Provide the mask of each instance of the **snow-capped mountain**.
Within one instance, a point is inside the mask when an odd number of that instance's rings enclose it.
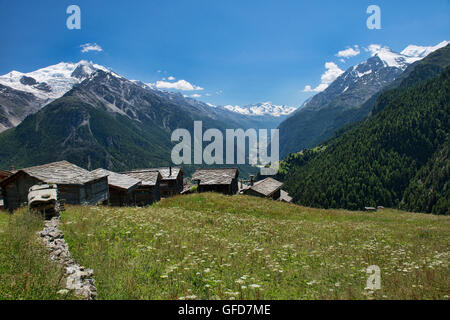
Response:
[[[442,41],[442,42],[438,44],[435,46],[424,46],[410,45],[405,48],[401,53],[403,55],[416,58],[419,60],[425,57],[431,53],[437,50],[446,46],[450,43],[449,41]]]
[[[378,56],[383,63],[387,67],[395,67],[404,70],[411,64],[422,59],[431,53],[437,50],[446,46],[450,42],[446,41],[442,41],[442,42],[434,46],[424,46],[410,45],[405,48],[401,53],[393,52],[390,48],[386,47],[382,47],[379,45],[373,45],[369,46],[369,51],[371,51],[373,56]]]
[[[99,92],[95,99],[102,100],[104,104],[109,110],[133,118],[137,117],[135,108],[128,109],[126,105],[134,105],[134,101],[138,100],[138,96],[124,96],[125,92],[119,92],[119,88],[123,85],[131,92],[137,93],[136,88],[144,89],[152,94],[167,102],[173,103],[183,108],[188,108],[217,120],[221,119],[239,127],[275,128],[288,115],[296,109],[291,107],[274,105],[268,102],[244,107],[228,108],[218,107],[212,109],[210,105],[194,99],[188,98],[177,92],[160,90],[151,85],[138,80],[128,80],[103,66],[83,60],[77,63],[62,62],[28,73],[13,71],[0,77],[0,132],[18,125],[29,115],[35,113],[48,104],[64,95],[87,80],[85,86],[96,87],[92,92]],[[123,84],[116,87],[114,95],[107,93],[105,88],[101,86],[99,79],[106,82]]]
[[[95,76],[100,71],[106,73],[109,78],[126,79],[103,66],[83,60],[77,63],[63,62],[40,69],[32,72],[24,73],[17,71],[12,71],[0,77],[0,132],[18,125],[25,117],[38,111],[39,109],[62,96],[85,80]],[[408,65],[423,58],[432,52],[447,45],[449,41],[443,41],[437,45],[428,47],[423,46],[409,45],[400,53],[394,52],[388,48],[377,45],[372,45],[368,48],[373,56],[369,59],[349,69],[339,77],[324,91],[318,94],[305,103],[296,113],[312,108],[321,108],[327,106],[334,100],[342,109],[358,105],[395,78],[405,70]],[[248,126],[274,126],[293,114],[296,108],[283,105],[277,105],[267,102],[242,107],[229,105],[219,107],[206,109],[209,105],[193,99],[183,97],[180,93],[159,90],[150,84],[133,79],[132,83],[161,97],[192,108],[200,107],[218,120],[221,116],[227,119],[231,118]]]
[[[370,58],[348,69],[338,77],[323,91],[315,95],[301,108],[290,117],[280,124],[280,156],[285,156],[292,152],[296,152],[314,146],[332,136],[334,132],[347,124],[361,119],[368,115],[373,106],[366,103],[370,98],[381,91],[399,77],[412,64],[422,59],[431,53],[448,45],[449,41],[444,41],[435,46],[425,47],[410,45],[400,53],[395,52],[388,48],[377,45],[372,45],[367,49],[373,54]]]
[[[376,54],[367,60],[349,68],[343,73],[323,91],[315,95],[311,99],[301,110],[313,109],[317,110],[330,107],[330,104],[338,106],[343,109],[350,108],[358,106],[368,99],[372,95],[391,82],[403,72],[408,63],[403,56],[396,54],[389,50],[383,48]]]
[[[63,62],[27,73],[12,71],[0,77],[0,83],[13,89],[33,94],[38,98],[49,102],[60,97],[73,88],[74,85],[80,83],[97,70],[101,70],[106,72],[110,72],[107,68],[84,60],[77,63],[70,63]]]
[[[223,107],[230,111],[238,113],[245,115],[254,116],[271,116],[275,117],[286,116],[290,114],[296,110],[296,108],[283,105],[276,105],[269,102],[265,102],[252,105],[248,105],[243,107],[237,106],[227,105]]]
[[[123,77],[117,77],[108,72],[98,70],[61,97],[25,118],[20,124],[5,133],[0,133],[0,166],[4,166],[11,162],[24,167],[41,163],[64,159],[90,169],[100,167],[120,171],[136,168],[160,166],[170,163],[172,146],[171,135],[176,128],[184,128],[193,133],[194,121],[201,121],[204,129],[215,128],[224,132],[229,128],[257,128],[258,123],[265,121],[264,117],[250,117],[231,112],[225,109],[213,108],[197,100],[185,98],[181,93],[169,93],[144,87]],[[32,94],[16,90],[27,95]]]
[[[38,111],[44,106],[61,97],[74,87],[93,75],[98,71],[103,71],[112,76],[120,78],[120,76],[104,67],[84,60],[77,63],[63,62],[53,65],[28,73],[24,73],[16,71],[12,71],[0,77],[0,132],[16,126],[29,115]]]

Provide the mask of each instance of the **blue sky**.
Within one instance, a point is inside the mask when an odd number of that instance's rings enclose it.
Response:
[[[184,80],[202,90],[180,91],[187,95],[198,94],[200,100],[216,104],[244,105],[264,101],[297,106],[314,93],[304,91],[305,86],[318,87],[327,62],[333,62],[342,70],[370,57],[363,48],[377,43],[399,52],[410,44],[431,46],[450,38],[450,2],[446,0],[420,1],[362,1],[240,0],[209,0],[83,1],[79,0],[59,1],[0,0],[0,24],[2,32],[0,48],[0,75],[15,70],[27,72],[63,61],[77,61],[84,59],[109,67],[128,78],[154,83],[165,78],[169,83]],[[66,7],[76,3],[81,9],[81,30],[67,30],[66,25]],[[381,30],[368,30],[366,9],[373,3],[381,8]],[[338,52],[354,45],[359,45],[360,54],[343,62],[336,56]],[[80,46],[87,43],[98,44],[103,50],[83,52]],[[166,79],[170,76],[177,79],[170,81]]]

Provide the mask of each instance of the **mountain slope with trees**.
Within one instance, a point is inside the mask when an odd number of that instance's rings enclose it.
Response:
[[[349,68],[341,75],[325,90],[312,97],[304,106],[279,125],[280,133],[280,155],[284,157],[293,152],[298,152],[306,148],[311,148],[334,136],[337,131],[370,115],[381,94],[398,87],[412,85],[408,81],[416,81],[419,75],[423,81],[441,72],[448,63],[450,46],[449,45],[431,53],[424,58],[408,59],[401,55],[388,50],[380,53],[357,65]],[[392,64],[385,56],[392,57],[402,63]]]
[[[343,133],[338,137],[327,141],[325,150],[302,162],[304,155],[299,154],[283,165],[293,167],[284,177],[288,191],[297,203],[314,207],[360,209],[366,206],[381,206],[398,207],[405,192],[420,169],[430,161],[437,151],[443,147],[449,136],[450,120],[450,68],[446,68],[439,76],[423,82],[419,81],[418,75],[408,76],[405,80],[416,84],[397,90],[387,92],[380,96],[374,110],[380,110],[367,120]],[[422,207],[425,212],[446,213],[433,206]],[[301,162],[297,165],[289,165],[293,161]],[[405,206],[410,206],[407,196]],[[279,174],[283,177],[283,168]],[[431,170],[435,166],[430,163]]]
[[[409,185],[404,194],[400,207],[406,210],[421,212],[429,212],[437,214],[450,214],[450,140],[447,141],[440,150],[436,152],[434,156],[420,169]]]

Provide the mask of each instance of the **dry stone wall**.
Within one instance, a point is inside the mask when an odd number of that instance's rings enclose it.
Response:
[[[59,228],[60,220],[59,216],[46,221],[44,229],[38,233],[43,240],[50,253],[50,259],[60,264],[64,267],[66,275],[66,289],[61,290],[60,293],[63,294],[73,291],[77,295],[82,296],[89,300],[97,299],[97,291],[92,269],[86,269],[78,264],[72,257],[69,251],[69,247],[65,241],[63,233]]]

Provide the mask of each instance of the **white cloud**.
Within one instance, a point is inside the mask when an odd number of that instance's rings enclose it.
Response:
[[[199,86],[196,86],[192,84],[185,80],[179,80],[175,82],[159,81],[157,81],[155,85],[157,89],[173,89],[185,91],[192,91],[203,90],[203,88]]]
[[[348,47],[347,49],[339,51],[336,55],[338,57],[345,58],[349,59],[348,58],[356,56],[360,54],[360,50],[358,45],[354,45],[354,47]]]
[[[170,76],[169,75],[168,80],[173,81],[177,78],[174,78],[176,77]]]
[[[101,46],[95,43],[87,43],[80,46],[82,48],[81,52],[84,53],[88,53],[86,52],[93,51],[102,52],[103,50]]]
[[[340,76],[344,71],[339,68],[334,62],[326,62],[325,65],[326,71],[321,77],[321,82],[316,88],[312,88],[310,85],[306,85],[303,91],[306,92],[321,92],[325,90],[329,85],[330,84]]]
[[[203,95],[197,94],[192,94],[191,97],[194,98],[199,98]]]

